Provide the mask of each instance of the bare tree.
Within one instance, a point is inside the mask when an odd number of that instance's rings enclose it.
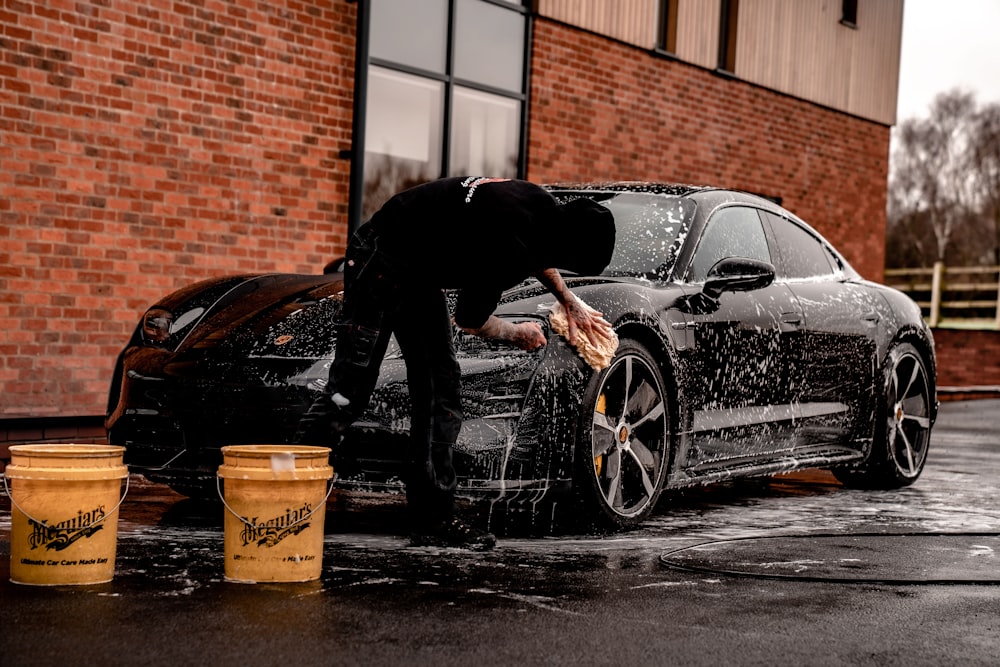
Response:
[[[894,267],[928,266],[939,260],[954,265],[1000,264],[1000,104],[990,104],[978,109],[974,94],[954,90],[937,95],[928,118],[907,119],[896,128],[889,183],[887,221],[887,263]]]
[[[992,103],[981,108],[973,118],[973,131],[974,141],[972,149],[976,180],[976,194],[980,204],[980,209],[984,222],[991,232],[989,254],[991,263],[1000,265],[1000,104]]]
[[[937,96],[927,119],[907,119],[897,129],[898,146],[893,155],[892,175],[890,179],[890,213],[897,224],[929,225],[934,238],[934,254],[931,261],[944,261],[955,231],[966,219],[973,206],[976,182],[970,170],[973,141],[972,135],[976,106],[973,94],[954,90]],[[919,233],[914,242],[921,242]],[[922,256],[927,259],[926,247]]]

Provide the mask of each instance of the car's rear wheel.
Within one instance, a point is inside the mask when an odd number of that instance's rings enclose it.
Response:
[[[577,453],[575,485],[576,493],[587,513],[587,523],[591,528],[622,529],[637,525],[651,512],[662,489],[670,458],[670,430],[671,409],[663,375],[651,353],[637,341],[624,339],[609,367],[592,378],[585,396]]]
[[[926,461],[932,425],[933,395],[933,382],[928,373],[926,362],[918,350],[910,343],[901,343],[890,350],[885,367],[884,386],[880,403],[877,410],[873,446],[866,461],[858,467],[834,469],[835,476],[846,485],[859,488],[891,489],[910,485],[920,476]]]

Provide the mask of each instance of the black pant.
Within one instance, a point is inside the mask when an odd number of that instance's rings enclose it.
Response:
[[[406,264],[379,251],[378,240],[363,227],[352,239],[346,255],[344,303],[337,329],[337,347],[324,400],[329,401],[338,393],[351,403],[336,410],[328,432],[337,437],[364,412],[374,389],[391,333],[395,335],[405,361],[411,408],[410,436],[411,460],[406,484],[408,503],[417,527],[449,518],[452,514],[456,479],[452,461],[452,448],[458,436],[463,419],[460,391],[460,369],[455,356],[451,320],[443,290],[420,280],[419,270],[410,271]]]

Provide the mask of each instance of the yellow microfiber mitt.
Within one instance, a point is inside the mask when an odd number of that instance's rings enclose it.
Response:
[[[596,348],[583,333],[578,332],[576,350],[585,361],[597,372],[609,366],[618,348],[619,340],[616,334],[612,330],[610,339],[606,341],[600,341]],[[550,310],[549,320],[554,330],[560,335],[568,340],[568,323],[564,307],[558,301]],[[584,304],[583,305],[593,312],[595,310]]]

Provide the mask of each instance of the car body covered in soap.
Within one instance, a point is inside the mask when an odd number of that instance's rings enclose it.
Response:
[[[917,305],[901,292],[862,279],[833,247],[804,222],[772,201],[747,193],[708,187],[615,183],[548,187],[560,201],[589,196],[614,211],[618,236],[612,262],[600,276],[563,275],[573,292],[612,322],[621,344],[609,367],[595,373],[549,325],[547,317],[555,298],[532,279],[506,291],[496,315],[513,321],[536,320],[547,334],[549,344],[531,353],[455,331],[454,340],[462,374],[465,420],[454,451],[461,495],[519,508],[561,507],[595,527],[622,528],[642,522],[664,490],[814,467],[830,468],[848,486],[896,488],[915,482],[924,465],[937,408],[933,341]],[[166,296],[147,311],[117,361],[106,420],[110,443],[125,446],[130,469],[191,496],[214,494],[221,445],[289,443],[302,413],[325,384],[335,347],[333,331],[342,297],[342,276],[335,272],[322,275],[279,274],[228,276],[197,283]],[[391,343],[373,399],[333,456],[340,486],[397,491],[407,458],[409,406],[404,361]]]

